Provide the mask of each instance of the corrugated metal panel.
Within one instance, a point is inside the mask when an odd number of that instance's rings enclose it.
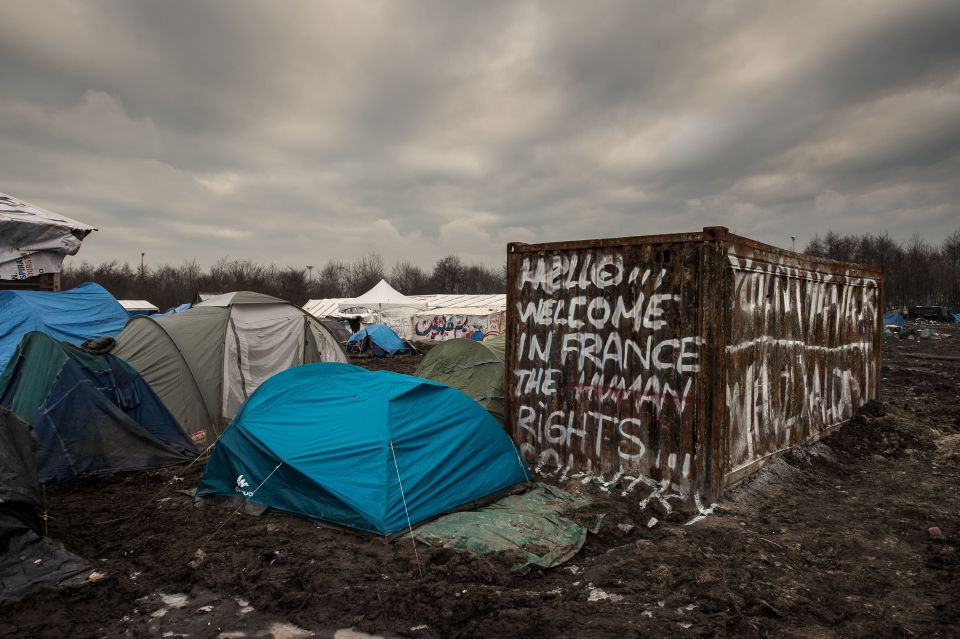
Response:
[[[506,294],[427,294],[410,296],[415,299],[427,303],[430,309],[449,308],[465,309],[470,308],[488,308],[492,310],[504,310],[506,306]]]
[[[535,245],[511,244],[508,248],[508,423],[515,441],[532,464],[607,474],[626,473],[685,493],[698,490],[712,495],[757,467],[770,455],[817,437],[850,418],[863,403],[877,395],[882,270],[811,258],[732,235],[720,226],[703,232]]]
[[[339,304],[344,301],[351,298],[325,298],[323,299],[312,299],[307,301],[302,308],[313,316],[319,318],[333,316],[339,312]]]
[[[428,303],[428,309],[417,314],[440,312],[461,313],[475,313],[479,310],[486,312],[503,311],[506,307],[506,294],[461,295],[457,294],[431,294],[427,295],[414,295],[408,296],[418,301]],[[322,299],[311,299],[302,308],[315,317],[335,316],[338,312],[339,304],[353,298],[326,298]]]

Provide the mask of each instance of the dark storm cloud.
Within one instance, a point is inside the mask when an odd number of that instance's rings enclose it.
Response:
[[[953,2],[692,3],[626,2],[361,3],[170,2],[4,3],[0,9],[0,189],[101,227],[79,254],[89,260],[136,259],[142,249],[156,262],[196,258],[205,265],[224,255],[295,264],[350,258],[371,250],[425,264],[450,251],[493,264],[502,261],[504,243],[698,229],[716,223],[779,245],[829,228],[852,232],[888,230],[902,239],[917,231],[934,240],[958,227],[960,154],[960,4]]]

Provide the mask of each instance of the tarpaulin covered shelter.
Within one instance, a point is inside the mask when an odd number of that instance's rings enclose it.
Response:
[[[0,192],[0,280],[22,280],[44,274],[60,272],[64,256],[77,254],[84,238],[96,228],[46,210]]]
[[[883,318],[883,326],[895,326],[901,329],[905,327],[905,320],[902,314],[896,311],[893,311],[884,313]]]
[[[211,495],[248,498],[251,502],[386,537],[455,509],[475,506],[531,477],[508,435],[485,410],[457,390],[432,381],[385,371],[369,371],[347,364],[317,364],[284,371],[267,381],[248,400],[217,444],[196,492],[199,497]]]
[[[505,333],[495,338],[481,342],[462,338],[442,342],[427,353],[414,375],[443,383],[459,390],[479,403],[503,424],[505,417],[505,400],[503,386],[505,367],[504,361]]]
[[[24,335],[32,331],[39,331],[78,346],[90,338],[117,335],[129,319],[127,312],[107,290],[95,283],[84,283],[70,290],[59,292],[29,291],[0,291],[0,370],[4,367]]]
[[[89,353],[38,332],[31,332],[24,337],[0,378],[0,403],[32,426],[38,440],[37,465],[40,480],[44,482],[90,473],[102,473],[159,467],[188,461],[197,455],[197,451],[173,417],[134,369],[114,355]]]
[[[214,297],[183,312],[168,316],[132,318],[118,337],[113,353],[125,359],[142,375],[196,443],[211,445],[227,425],[241,403],[267,378],[290,367],[321,361],[346,362],[346,358],[338,342],[320,322],[302,310],[280,299],[254,292],[235,292]]]
[[[366,354],[378,357],[414,352],[416,351],[407,341],[402,339],[390,328],[383,324],[373,324],[363,328],[351,336],[346,343],[347,352],[353,354]]]
[[[177,306],[166,311],[162,313],[158,313],[155,315],[164,316],[171,315],[183,312],[190,309],[193,305],[190,303],[185,303]]]
[[[81,583],[91,574],[92,568],[80,558],[67,551],[59,544],[44,537],[40,512],[42,507],[41,490],[38,480],[34,455],[36,442],[28,424],[5,408],[0,407],[0,604],[21,599],[39,588],[54,588]]]

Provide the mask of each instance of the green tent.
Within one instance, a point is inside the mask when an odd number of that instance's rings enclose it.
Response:
[[[125,362],[113,355],[89,353],[39,332],[30,332],[25,335],[0,378],[0,404],[31,425],[37,439],[36,461],[40,482],[56,481],[87,473],[103,473],[159,467],[188,461],[196,456],[198,452],[176,421],[141,376]]]
[[[505,334],[501,334],[489,340],[481,341],[460,338],[445,341],[430,350],[416,371],[416,375],[452,386],[477,401],[502,424],[505,420],[505,399],[503,387],[505,368],[504,360],[505,342]]]

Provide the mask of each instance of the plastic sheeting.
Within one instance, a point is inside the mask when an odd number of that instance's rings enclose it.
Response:
[[[516,448],[498,423],[484,409],[455,389],[428,380],[384,371],[371,372],[348,364],[321,363],[291,369],[271,377],[248,400],[215,446],[197,491],[197,496],[247,497],[251,502],[371,533],[388,536],[453,509],[473,505],[530,478]]]
[[[86,562],[66,550],[58,543],[43,537],[39,510],[41,506],[40,490],[33,456],[35,444],[28,425],[7,409],[0,407],[0,603],[21,599],[38,588],[68,586],[84,581],[92,570]]]
[[[45,210],[0,192],[0,280],[20,280],[46,273],[60,272],[63,257],[77,253],[83,239],[95,228],[66,217]]]
[[[107,290],[95,283],[85,283],[70,290],[61,292],[25,291],[0,291],[0,371],[6,365],[21,339],[27,332],[38,331],[78,346],[89,339],[102,336],[116,336],[124,327],[129,318],[126,311]]]
[[[513,560],[512,571],[523,572],[531,567],[550,568],[568,561],[579,551],[586,539],[588,529],[564,515],[591,504],[588,499],[579,498],[547,484],[537,483],[531,490],[523,494],[509,496],[478,510],[453,513],[421,526],[414,531],[415,540],[431,545],[465,550],[477,556],[503,555]],[[601,514],[589,530],[596,533],[603,520]]]
[[[898,312],[888,312],[883,315],[883,326],[890,326],[892,325],[897,326],[902,329],[905,325],[905,321],[903,315]]]

